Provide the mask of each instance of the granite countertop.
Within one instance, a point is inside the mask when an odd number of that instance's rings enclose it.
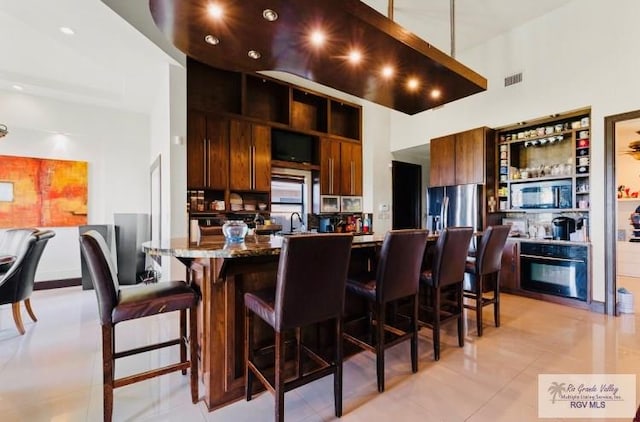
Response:
[[[176,238],[158,243],[149,241],[142,244],[142,248],[144,252],[150,255],[162,255],[173,256],[179,258],[236,258],[258,256],[279,255],[282,242],[284,238],[280,236],[270,236],[268,242],[265,237],[259,237],[247,236],[244,243],[228,243],[216,241],[206,241],[199,243],[189,243],[186,238]],[[383,243],[384,235],[361,235],[354,236],[352,248],[369,247]],[[307,234],[299,234],[295,236],[304,236]],[[264,241],[256,241],[264,238]],[[322,236],[325,234],[318,234]]]
[[[539,238],[517,237],[509,237],[508,239],[515,241],[531,243],[556,244],[554,245],[568,245],[587,246],[591,246],[591,243],[587,241],[577,241],[559,240]]]

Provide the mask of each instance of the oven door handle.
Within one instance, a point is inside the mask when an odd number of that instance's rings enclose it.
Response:
[[[530,258],[543,260],[547,260],[565,262],[586,263],[586,261],[582,260],[573,259],[561,258],[552,257],[535,255],[523,254],[521,252],[520,257]]]

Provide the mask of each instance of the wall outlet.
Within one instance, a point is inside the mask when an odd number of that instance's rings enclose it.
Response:
[[[389,205],[384,203],[380,203],[382,204],[379,204],[379,211],[382,212],[388,212],[389,210]]]
[[[617,240],[620,241],[625,241],[626,239],[626,230],[624,229],[618,229],[617,232]]]

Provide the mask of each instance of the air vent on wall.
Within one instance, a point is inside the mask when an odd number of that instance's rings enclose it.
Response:
[[[504,81],[504,85],[505,87],[516,84],[522,82],[522,72],[515,74],[505,77]]]

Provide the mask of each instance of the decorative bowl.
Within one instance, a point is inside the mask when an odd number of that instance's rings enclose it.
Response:
[[[239,243],[244,242],[244,239],[248,231],[248,225],[242,221],[238,220],[231,220],[226,222],[223,226],[222,230],[224,235],[227,242],[232,243]]]

